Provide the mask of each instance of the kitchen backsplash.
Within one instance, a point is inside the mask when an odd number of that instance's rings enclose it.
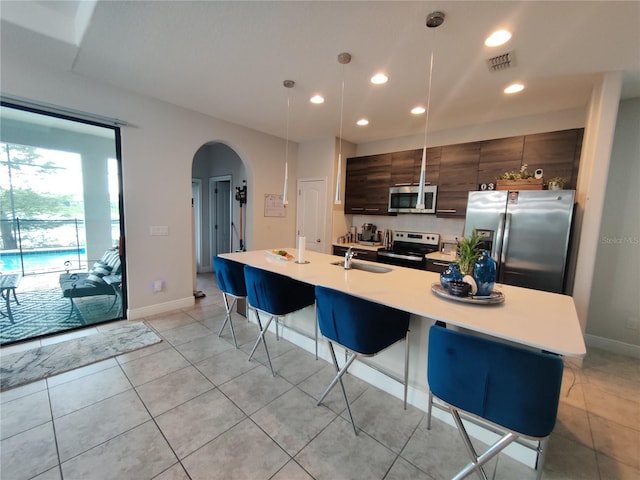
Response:
[[[458,238],[462,238],[464,229],[464,219],[446,218],[439,218],[434,215],[403,214],[395,216],[389,216],[345,215],[347,220],[352,216],[352,225],[360,229],[364,223],[371,223],[376,225],[377,229],[406,230],[431,233],[438,233],[441,237],[441,242],[454,242]]]

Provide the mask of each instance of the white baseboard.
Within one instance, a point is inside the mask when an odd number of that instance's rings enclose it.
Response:
[[[609,352],[640,359],[640,346],[626,343],[616,340],[609,339],[592,335],[585,334],[584,337],[587,347],[595,347]]]
[[[195,299],[192,295],[185,298],[152,305],[135,309],[128,309],[127,314],[127,318],[130,320],[136,320],[155,315],[190,307],[195,304]]]

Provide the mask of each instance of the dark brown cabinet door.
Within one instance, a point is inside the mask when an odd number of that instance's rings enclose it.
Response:
[[[420,173],[423,149],[416,149],[399,152],[394,152],[392,155],[391,186],[412,185],[418,185],[420,180]],[[425,180],[426,184],[437,185],[438,181],[441,153],[441,147],[433,147],[427,149]]]
[[[566,180],[565,189],[574,189],[576,184],[576,178],[574,178],[574,166],[577,149],[579,133],[583,129],[573,129],[560,131],[529,135],[525,136],[522,163],[528,165],[528,170],[532,172],[539,168],[543,169],[545,183],[553,177],[562,177]],[[580,134],[580,145],[582,136]]]
[[[345,185],[345,213],[380,215],[387,215],[389,188],[391,181],[391,154],[384,154],[361,157],[349,158],[347,162]]]
[[[389,187],[391,183],[391,154],[386,154],[370,157],[367,176],[366,202],[365,209],[365,214],[388,215]]]
[[[473,142],[469,143],[442,147],[439,174],[436,212],[438,216],[455,217],[464,217],[466,213],[466,208],[468,192],[477,189],[478,181],[478,169],[480,154],[481,142]]]
[[[440,168],[442,147],[432,147],[427,149],[425,179],[425,183],[432,185],[438,185]],[[422,154],[423,150],[419,149],[417,152],[417,157],[414,166],[414,178],[416,178],[416,184],[419,184],[420,172],[422,160]]]
[[[506,172],[517,171],[521,168],[525,136],[512,137],[483,141],[481,145],[478,173],[478,185],[486,184],[489,190],[494,186],[497,178]]]
[[[347,158],[345,185],[345,213],[363,213],[366,202],[366,190],[368,157]]]
[[[416,160],[420,161],[417,155],[421,155],[421,151],[415,150],[409,150],[407,151],[396,152],[392,153],[391,181],[390,186],[409,185],[416,184],[419,180],[419,170],[418,175],[416,178],[414,167]]]

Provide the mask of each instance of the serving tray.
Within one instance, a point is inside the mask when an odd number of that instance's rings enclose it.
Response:
[[[452,295],[446,290],[442,286],[440,283],[432,283],[431,290],[436,296],[464,303],[468,303],[482,305],[500,304],[504,302],[505,298],[501,291],[492,291],[490,295],[486,296],[475,296],[471,295],[463,297]]]
[[[296,260],[297,259],[293,256],[292,255],[290,259],[285,256],[274,253],[271,251],[266,251],[267,257],[276,260],[292,262]]]

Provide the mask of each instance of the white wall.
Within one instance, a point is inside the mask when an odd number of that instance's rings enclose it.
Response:
[[[334,151],[334,140],[330,138],[300,143],[298,147],[298,179],[324,179],[327,195],[324,214],[325,219],[331,219],[331,208],[335,183],[333,167]],[[330,240],[324,242],[324,251],[321,253],[330,253],[331,249],[331,221],[325,221],[323,238]],[[298,245],[295,242],[291,245]]]
[[[595,260],[595,273],[590,298],[586,331],[589,335],[635,345],[640,345],[640,299],[638,292],[640,281],[640,131],[640,98],[621,102],[618,113],[599,235],[597,237],[598,248]],[[626,323],[631,319],[630,327]]]
[[[439,146],[515,136],[584,127],[586,111],[585,109],[573,109],[517,118],[477,125],[473,125],[442,131],[428,132],[427,141],[427,147]],[[366,143],[358,144],[356,155],[361,156],[422,148],[424,144],[424,134],[417,135]]]
[[[285,244],[294,237],[296,196],[292,194],[287,218],[263,217],[264,193],[281,193],[284,164],[284,140],[164,103],[117,89],[65,72],[38,69],[27,64],[28,59],[3,58],[1,77],[2,93],[127,121],[130,125],[122,128],[122,146],[127,258],[127,288],[129,303],[129,318],[137,318],[192,304],[191,175],[192,160],[197,150],[208,142],[223,142],[235,150],[246,166],[248,187],[247,244],[250,249],[266,248],[275,244]],[[296,158],[297,150],[295,145],[290,150],[289,175],[293,180],[297,177]],[[149,236],[149,226],[169,226],[169,236]],[[152,293],[151,283],[158,278],[165,281],[165,291]],[[291,192],[295,191],[295,181]]]
[[[598,251],[597,235],[600,229],[608,171],[621,88],[621,73],[608,73],[603,75],[599,84],[594,87],[589,105],[581,155],[576,192],[576,212],[574,224],[574,240],[572,249],[578,252],[575,270],[573,293],[573,297],[583,333],[588,321],[588,312],[589,302],[593,292],[593,284],[595,257]]]

